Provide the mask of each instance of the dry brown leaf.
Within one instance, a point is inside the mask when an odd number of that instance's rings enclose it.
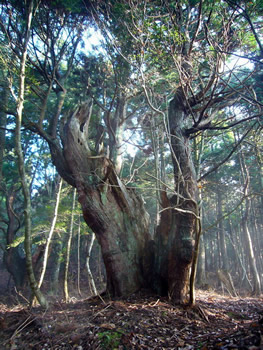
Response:
[[[105,323],[103,324],[102,325],[101,323],[100,328],[111,329],[115,329],[116,327],[116,325],[112,323]]]

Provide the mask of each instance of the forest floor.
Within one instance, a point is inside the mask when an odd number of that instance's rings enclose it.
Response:
[[[151,296],[145,293],[136,294],[124,299],[116,300],[96,297],[82,300],[72,299],[70,303],[54,302],[47,311],[43,312],[40,308],[29,309],[20,304],[8,306],[0,300],[0,349],[23,350],[38,349],[45,350],[74,349],[78,350],[109,349],[203,349],[263,349],[263,297],[259,298],[245,297],[233,298],[216,294],[215,292],[197,291],[197,305],[193,308],[174,305],[166,298]]]

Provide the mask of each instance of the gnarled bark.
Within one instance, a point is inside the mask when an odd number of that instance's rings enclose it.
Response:
[[[179,89],[170,103],[169,110],[170,144],[174,169],[175,192],[169,199],[164,191],[162,195],[162,202],[163,210],[161,214],[161,221],[156,233],[156,239],[159,253],[156,259],[156,271],[160,279],[158,288],[165,292],[164,288],[167,288],[169,296],[175,301],[180,302],[184,302],[188,292],[190,270],[193,257],[194,245],[194,235],[196,227],[196,220],[198,216],[197,204],[196,199],[197,187],[194,168],[192,162],[189,145],[189,141],[183,131],[185,112],[183,101],[183,92]]]
[[[126,188],[116,173],[113,163],[104,154],[96,154],[90,148],[88,142],[88,127],[89,117],[88,106],[84,104],[70,116],[64,126],[63,133],[63,150],[55,153],[64,156],[62,160],[54,159],[61,176],[68,180],[76,187],[84,218],[86,222],[96,235],[101,248],[107,275],[107,289],[112,295],[117,296],[128,294],[145,286],[154,288],[157,292],[170,295],[173,300],[183,302],[188,291],[189,281],[189,275],[193,254],[197,212],[195,175],[190,154],[188,139],[183,133],[183,123],[184,113],[181,107],[177,103],[177,94],[170,106],[171,148],[173,155],[175,178],[175,191],[172,197],[168,198],[165,191],[162,192],[163,208],[160,225],[157,230],[154,244],[149,233],[149,215],[145,210],[142,200],[133,189]],[[50,142],[51,150],[54,145]]]
[[[106,156],[93,154],[88,145],[88,114],[87,107],[85,104],[70,116],[64,127],[63,142],[63,150],[52,154],[63,156],[62,160],[54,159],[61,176],[66,179],[70,178],[70,182],[76,187],[84,218],[86,222],[95,234],[101,247],[107,275],[107,288],[110,293],[117,296],[131,293],[146,285],[147,276],[149,272],[149,263],[150,253],[148,246],[151,239],[148,231],[149,217],[143,206],[142,199],[131,189],[126,188],[117,175],[113,163]],[[54,145],[50,142],[51,150]]]

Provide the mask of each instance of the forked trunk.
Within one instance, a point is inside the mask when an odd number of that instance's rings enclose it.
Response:
[[[84,124],[88,121],[87,106],[83,105],[70,117],[64,127],[63,148],[64,161],[54,158],[53,160],[61,174],[66,179],[70,178],[70,183],[76,187],[84,218],[86,222],[96,235],[101,248],[107,275],[107,289],[112,295],[117,296],[128,294],[140,289],[145,283],[148,272],[148,261],[150,254],[148,247],[150,237],[148,229],[149,221],[149,214],[144,210],[142,199],[131,189],[126,189],[116,173],[112,162],[103,155],[93,155],[88,144],[88,131]],[[67,172],[65,175],[65,169],[60,164],[66,164]]]
[[[163,208],[160,224],[154,242],[149,233],[149,215],[145,210],[141,197],[132,189],[126,188],[116,173],[114,165],[105,155],[97,154],[90,150],[88,142],[88,119],[87,106],[83,105],[74,113],[70,117],[64,126],[63,145],[63,152],[57,150],[58,144],[50,143],[53,160],[63,178],[76,187],[79,201],[81,205],[85,221],[95,234],[100,245],[107,275],[107,289],[114,296],[126,295],[140,289],[142,287],[150,287],[164,294],[169,294],[171,298],[178,302],[183,302],[185,298],[189,284],[189,273],[192,260],[197,207],[195,198],[196,184],[187,140],[182,133],[181,118],[177,120],[179,128],[173,124],[171,144],[173,155],[176,188],[174,193],[169,199],[164,190],[162,194]],[[172,104],[170,113],[174,113]],[[59,158],[58,154],[63,155],[63,159]]]

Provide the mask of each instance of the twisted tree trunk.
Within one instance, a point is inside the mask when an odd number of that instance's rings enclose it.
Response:
[[[90,150],[88,142],[88,134],[89,114],[87,105],[83,105],[68,118],[63,130],[63,150],[59,150],[58,143],[49,140],[54,162],[63,178],[77,188],[78,198],[81,205],[85,221],[95,234],[100,245],[107,275],[107,289],[114,296],[126,295],[144,287],[150,287],[160,293],[167,294],[176,302],[184,302],[189,285],[189,275],[193,254],[197,212],[195,175],[190,155],[188,140],[183,133],[183,122],[184,114],[173,99],[170,106],[171,148],[173,155],[176,188],[173,196],[169,199],[164,190],[162,194],[163,210],[161,214],[161,221],[153,241],[149,233],[149,216],[144,207],[141,197],[137,195],[134,189],[126,188],[116,173],[113,163],[104,154],[96,154]]]
[[[131,189],[126,189],[116,173],[113,163],[105,156],[93,154],[88,146],[88,124],[89,116],[87,105],[83,105],[74,113],[69,118],[64,127],[63,140],[63,151],[59,151],[57,144],[50,142],[53,160],[61,175],[77,189],[78,199],[81,205],[85,221],[95,234],[101,247],[107,275],[107,289],[112,295],[117,296],[128,294],[137,290],[146,284],[149,267],[150,252],[148,246],[151,239],[148,231],[149,217],[143,206],[143,200]]]

